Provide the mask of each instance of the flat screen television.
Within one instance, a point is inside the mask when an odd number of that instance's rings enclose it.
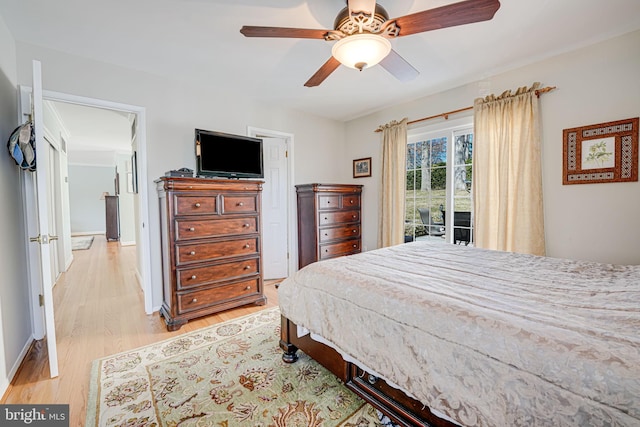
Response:
[[[208,177],[247,178],[258,179],[264,177],[263,164],[263,144],[261,139],[206,130],[195,129],[195,140],[197,171],[197,176]]]

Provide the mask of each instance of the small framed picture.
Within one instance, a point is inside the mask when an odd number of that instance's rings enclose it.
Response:
[[[371,157],[367,157],[369,158],[365,158],[357,159],[353,160],[353,177],[356,178],[367,177],[371,177]]]

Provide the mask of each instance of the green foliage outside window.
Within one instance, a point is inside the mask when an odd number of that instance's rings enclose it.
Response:
[[[446,188],[446,162],[442,162],[434,165],[433,169],[431,169],[431,190],[442,190]],[[414,170],[408,170],[406,177],[406,190],[429,190],[429,188],[422,188],[422,177],[423,169],[416,169]],[[468,168],[470,174],[470,165]]]

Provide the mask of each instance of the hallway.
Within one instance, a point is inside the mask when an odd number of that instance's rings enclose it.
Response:
[[[273,282],[265,285],[265,294],[268,300],[265,306],[246,306],[189,322],[176,332],[168,332],[159,314],[145,315],[143,294],[135,275],[136,246],[120,246],[119,242],[107,242],[104,235],[96,235],[90,250],[73,251],[74,260],[67,272],[62,274],[53,291],[60,376],[50,380],[45,339],[33,344],[22,365],[0,403],[70,404],[70,426],[84,426],[90,370],[93,360],[169,338],[187,332],[277,305],[277,293]]]

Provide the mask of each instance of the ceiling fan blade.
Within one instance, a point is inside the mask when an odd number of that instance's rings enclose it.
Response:
[[[500,7],[500,0],[467,0],[437,8],[431,9],[397,18],[393,20],[400,29],[398,36],[404,36],[433,30],[489,20],[492,18]]]
[[[413,79],[419,75],[419,72],[394,50],[392,49],[388,55],[378,64],[399,80],[405,82]]]
[[[351,12],[363,12],[367,14],[371,14],[375,11],[376,7],[376,0],[347,0],[348,7]]]
[[[240,31],[245,37],[262,37],[285,38],[300,38],[323,39],[329,30],[319,29],[307,29],[295,28],[275,27],[253,26],[243,26]]]
[[[319,85],[334,71],[340,66],[340,62],[332,56],[331,56],[329,60],[323,64],[321,68],[303,85],[309,87],[314,87]]]

